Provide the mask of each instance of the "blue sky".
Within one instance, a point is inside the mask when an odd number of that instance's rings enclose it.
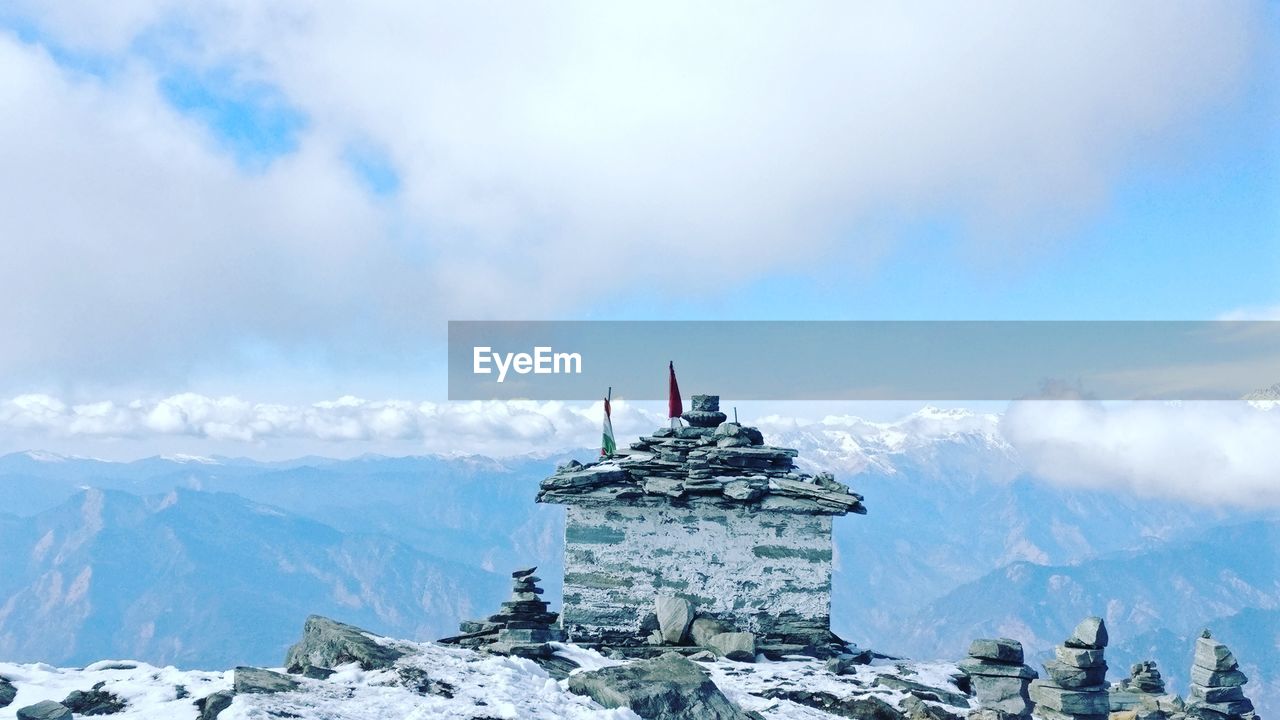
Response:
[[[4,212],[12,224],[0,242],[0,274],[17,299],[0,317],[8,349],[0,352],[0,400],[38,392],[70,402],[151,400],[186,392],[297,405],[343,396],[442,400],[444,323],[469,318],[714,319],[1205,319],[1233,315],[1280,317],[1280,9],[1268,3],[1135,3],[1117,8],[989,6],[981,14],[929,3],[891,8],[834,4],[803,18],[764,4],[724,32],[715,9],[574,5],[500,10],[372,2],[358,17],[338,6],[287,3],[271,10],[218,3],[182,8],[159,2],[71,10],[21,1],[0,13],[0,96],[6,104]]]

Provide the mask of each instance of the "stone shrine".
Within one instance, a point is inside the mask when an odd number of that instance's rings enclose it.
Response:
[[[833,517],[865,511],[861,497],[826,473],[808,474],[795,467],[796,450],[766,445],[759,430],[726,420],[717,396],[694,395],[691,410],[681,415],[689,427],[661,429],[631,444],[629,449],[586,465],[571,460],[542,482],[537,501],[566,505],[562,626],[571,642],[625,647],[645,644],[656,628],[655,599],[667,597],[686,599],[697,616],[711,618],[736,631],[753,633],[763,647],[796,652],[827,646],[835,640],[829,630]]]

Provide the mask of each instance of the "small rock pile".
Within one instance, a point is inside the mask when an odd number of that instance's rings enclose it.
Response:
[[[1142,661],[1131,666],[1129,677],[1111,687],[1109,700],[1112,713],[1132,711],[1135,720],[1159,720],[1176,716],[1180,716],[1185,707],[1182,699],[1175,694],[1167,694],[1163,677],[1154,661]]]
[[[970,687],[980,708],[976,713],[985,718],[992,711],[1022,718],[1029,718],[1033,708],[1029,692],[1029,684],[1039,676],[1035,670],[1024,664],[1024,652],[1021,642],[1006,638],[974,640],[969,649],[969,658],[960,663],[960,668],[968,678]]]
[[[1250,720],[1255,717],[1253,703],[1243,694],[1243,687],[1247,682],[1247,678],[1239,669],[1238,663],[1230,649],[1224,644],[1213,639],[1209,631],[1205,630],[1196,642],[1188,703],[1188,714],[1206,720]]]
[[[555,625],[559,614],[548,611],[548,604],[540,597],[544,591],[536,585],[541,579],[534,575],[535,567],[512,572],[513,586],[511,599],[501,604],[500,611],[484,620],[462,622],[460,628],[462,635],[441,639],[440,643],[451,644],[503,654],[539,657],[549,656],[551,652],[546,643],[564,641],[563,631]]]
[[[676,646],[690,648],[703,648],[714,656],[742,662],[754,662],[756,655],[756,636],[749,632],[737,632],[717,618],[696,614],[693,604],[685,598],[674,596],[659,596],[655,601],[655,617],[657,628],[651,631],[647,641],[650,646]],[[704,656],[694,659],[711,659]]]
[[[1123,684],[1125,688],[1134,692],[1159,695],[1165,693],[1165,685],[1161,674],[1154,661],[1142,661],[1131,666],[1130,676]]]
[[[57,702],[46,700],[17,710],[16,715],[17,720],[73,720],[73,714],[70,709]]]
[[[1030,697],[1036,704],[1036,715],[1043,720],[1106,720],[1110,712],[1109,692],[1105,680],[1107,667],[1104,656],[1108,636],[1104,621],[1098,617],[1089,617],[1080,623],[1065,643],[1055,648],[1056,659],[1043,664],[1049,679],[1033,681],[1030,688]]]
[[[74,690],[61,703],[76,715],[84,715],[88,716],[117,714],[126,708],[126,702],[115,694],[104,690],[105,683],[99,682],[89,691]]]
[[[607,708],[627,707],[644,718],[697,718],[701,720],[750,720],[761,716],[745,712],[726,697],[705,672],[694,663],[672,651],[659,657],[572,675],[567,679],[567,688],[571,692],[589,697]]]

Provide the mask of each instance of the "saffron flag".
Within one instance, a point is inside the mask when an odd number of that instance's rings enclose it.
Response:
[[[668,408],[669,418],[674,426],[676,420],[682,415],[683,411],[682,402],[680,392],[676,378],[673,361],[669,362],[669,399]]]
[[[611,422],[611,410],[610,397],[606,396],[604,400],[604,409],[603,432],[601,451],[601,456],[612,456],[616,451],[616,443]]]

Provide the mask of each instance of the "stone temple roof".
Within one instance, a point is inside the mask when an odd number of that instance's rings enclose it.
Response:
[[[681,415],[691,426],[659,430],[632,443],[629,450],[585,465],[574,460],[560,466],[554,475],[542,480],[537,498],[539,502],[587,506],[627,505],[632,506],[692,505],[750,508],[765,511],[829,515],[866,514],[863,498],[826,472],[810,475],[795,468],[796,450],[765,445],[760,430],[726,421],[726,416],[718,410],[718,396],[694,395],[692,410]]]

